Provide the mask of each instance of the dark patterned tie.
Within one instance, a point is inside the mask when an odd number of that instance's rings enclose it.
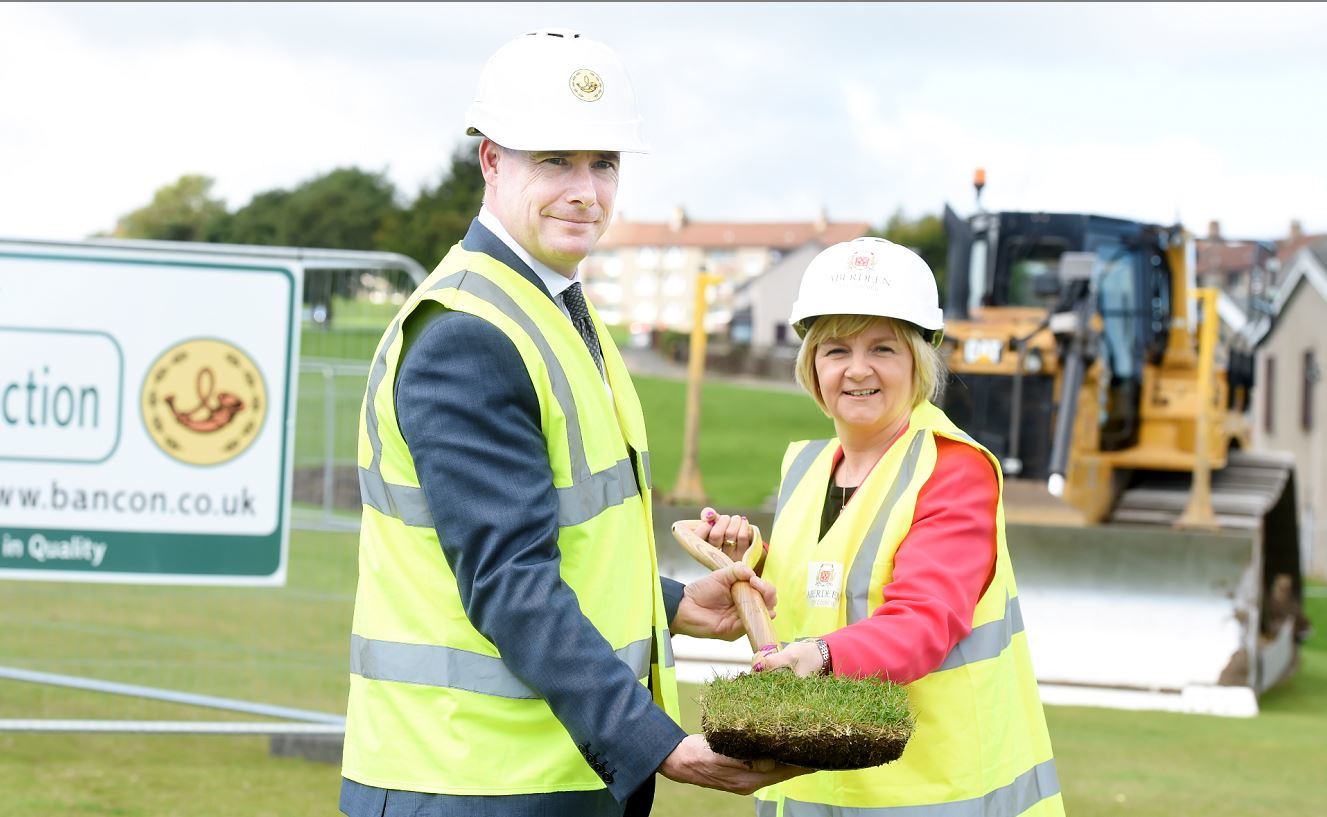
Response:
[[[602,375],[603,371],[602,350],[579,282],[573,282],[563,293],[562,297],[572,321],[585,343],[595,363]]]

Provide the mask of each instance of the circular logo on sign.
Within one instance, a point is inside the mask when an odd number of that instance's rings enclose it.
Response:
[[[193,465],[206,466],[220,464],[235,458],[250,446],[261,430],[267,409],[267,397],[263,379],[256,365],[246,354],[231,344],[216,339],[195,339],[179,343],[162,354],[151,366],[143,384],[141,398],[143,416],[149,435],[161,450],[177,460]]]
[[[590,102],[596,101],[602,97],[604,90],[603,81],[597,73],[589,69],[577,69],[571,76],[569,83],[572,91],[575,96],[583,101]]]

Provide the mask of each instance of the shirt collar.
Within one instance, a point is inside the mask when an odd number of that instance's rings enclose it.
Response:
[[[535,258],[510,235],[496,215],[485,206],[481,206],[477,220],[488,229],[514,253],[529,266],[544,284],[551,296],[556,298],[573,283],[580,281],[579,268],[571,279],[552,269]]]

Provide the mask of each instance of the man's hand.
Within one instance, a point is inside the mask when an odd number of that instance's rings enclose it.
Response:
[[[657,771],[674,781],[745,795],[752,793],[761,788],[807,773],[813,770],[767,760],[743,761],[713,752],[703,734],[687,736],[668,756]]]
[[[687,585],[677,611],[670,625],[670,630],[676,634],[732,640],[745,633],[737,608],[732,599],[731,586],[738,581],[747,581],[762,595],[772,618],[775,614],[776,590],[772,584],[756,576],[749,566],[738,563],[712,573]]]

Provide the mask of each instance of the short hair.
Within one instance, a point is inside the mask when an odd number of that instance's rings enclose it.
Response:
[[[866,331],[878,322],[884,322],[890,326],[898,338],[907,345],[913,360],[912,395],[911,404],[914,408],[926,400],[937,401],[943,393],[947,372],[943,357],[937,348],[923,339],[923,330],[912,323],[888,317],[838,314],[816,317],[807,331],[798,354],[795,369],[796,380],[811,396],[826,415],[831,416],[820,389],[815,367],[815,349],[828,338],[850,339]]]

